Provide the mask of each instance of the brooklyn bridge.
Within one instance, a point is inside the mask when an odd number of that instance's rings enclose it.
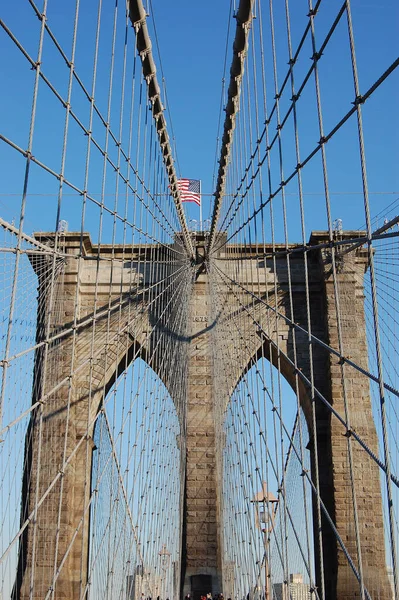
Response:
[[[331,0],[231,0],[195,3],[121,0],[19,0],[1,7],[0,246],[1,274],[0,391],[0,599],[5,600],[200,600],[207,596],[237,600],[389,600],[399,598],[397,548],[399,533],[399,145],[397,28],[399,8],[392,0],[365,3]]]

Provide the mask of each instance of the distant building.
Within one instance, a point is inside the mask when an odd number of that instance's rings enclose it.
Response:
[[[303,582],[303,576],[300,574],[291,574],[289,578],[289,584],[279,583],[273,585],[274,600],[311,600],[310,585]]]
[[[388,566],[387,565],[387,569],[388,579],[390,583],[392,591],[392,600],[395,600],[394,580],[393,568]]]
[[[126,600],[142,600],[149,597],[155,598],[161,595],[162,580],[157,574],[145,570],[142,565],[137,565],[135,575],[128,575],[126,579]]]
[[[135,575],[128,575],[126,578],[126,600],[135,600]]]
[[[235,561],[226,561],[224,565],[223,576],[223,584],[224,596],[227,598],[235,598]]]

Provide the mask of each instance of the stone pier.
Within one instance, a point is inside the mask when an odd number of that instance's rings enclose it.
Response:
[[[81,245],[80,234],[66,233],[63,239],[64,261],[50,263],[47,257],[31,259],[39,275],[38,340],[67,328],[71,332],[56,343],[41,347],[36,356],[33,402],[44,395],[46,402],[34,410],[26,441],[22,523],[29,517],[20,548],[18,575],[13,598],[22,600],[43,598],[57,575],[53,599],[80,600],[88,578],[88,501],[93,444],[89,427],[104,397],[121,370],[138,354],[146,361],[162,331],[171,343],[183,343],[187,349],[187,401],[184,409],[177,405],[182,432],[186,431],[185,493],[182,498],[183,530],[181,595],[222,592],[223,568],[221,538],[221,483],[217,467],[214,409],[227,401],[243,374],[262,355],[276,365],[278,351],[281,371],[294,390],[298,372],[300,401],[308,423],[312,461],[312,479],[316,481],[315,447],[318,451],[320,494],[342,541],[358,567],[355,521],[357,519],[365,583],[372,598],[391,600],[384,550],[384,536],[379,467],[351,437],[351,431],[358,433],[373,453],[378,454],[377,436],[372,414],[369,379],[326,350],[324,344],[339,349],[339,324],[344,355],[363,368],[368,369],[364,308],[364,275],[368,267],[367,253],[360,249],[337,256],[338,265],[335,290],[330,250],[320,249],[328,239],[325,231],[312,234],[308,256],[310,327],[315,339],[309,344],[306,291],[303,252],[293,245],[288,261],[283,244],[278,258],[271,260],[272,248],[225,246],[211,261],[208,273],[204,261],[204,235],[196,234],[196,265],[187,263],[189,277],[182,287],[181,302],[165,313],[166,300],[156,308],[142,290],[144,281],[152,289],[170,273],[166,247],[144,246],[130,249],[130,256],[122,247],[94,247],[86,234]],[[320,545],[314,504],[316,582],[320,586],[322,568],[328,600],[352,600],[360,597],[359,586],[340,545],[323,515]],[[212,265],[243,287],[254,291],[261,301],[249,303],[250,311],[237,314],[237,305],[225,287],[223,312],[224,342],[237,357],[230,365],[223,355],[218,362],[226,387],[215,390],[212,356],[219,316],[211,312]],[[314,384],[319,393],[343,418],[348,410],[352,430],[346,430],[317,395],[311,396],[309,348],[312,347]],[[183,310],[187,326],[184,333],[170,330],[174,312]],[[173,373],[164,368],[161,376],[175,401],[177,391]],[[40,497],[56,477],[56,483],[35,513],[35,497]],[[348,460],[348,443],[353,449],[353,485]],[[166,358],[155,354],[151,364],[155,371]],[[48,297],[48,275],[54,278],[53,297]],[[55,234],[43,234],[37,237],[50,244]],[[343,232],[344,240],[360,236],[359,232]],[[107,317],[90,320],[94,310],[101,314],[102,309]],[[246,337],[236,336],[238,318]],[[65,472],[62,468],[64,458],[72,453]],[[77,372],[72,361],[88,367]],[[126,301],[114,311],[113,303],[120,303],[121,294]],[[340,308],[339,321],[336,312],[336,290]],[[316,413],[316,431],[312,423],[312,408]],[[73,322],[89,325],[71,329]],[[96,360],[91,358],[93,344],[96,349]],[[107,260],[96,261],[99,254]],[[301,328],[292,328],[290,320]],[[356,515],[352,494],[356,497]],[[119,257],[115,264],[109,259]]]

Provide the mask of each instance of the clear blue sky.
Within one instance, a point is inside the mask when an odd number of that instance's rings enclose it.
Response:
[[[199,3],[182,1],[166,2],[151,0],[149,22],[155,47],[152,20],[154,14],[170,108],[166,113],[167,122],[173,124],[181,176],[201,179],[204,193],[213,193],[213,174],[227,31],[230,20],[230,34],[234,33],[235,21],[230,18],[230,0],[216,2],[209,0]],[[398,77],[396,72],[364,106],[364,118],[370,191],[393,192],[398,190],[398,118],[396,108],[398,96]],[[383,7],[377,2],[354,2],[352,7],[361,91],[365,91],[396,58],[399,9],[395,0],[384,0]],[[4,91],[0,96],[1,130],[20,146],[26,147],[34,72],[6,34],[1,30],[0,49],[4,57],[0,68]],[[320,64],[323,106],[326,132],[349,109],[353,96],[344,27],[339,26]],[[64,110],[41,83],[39,93],[39,110],[34,142],[35,155],[55,169],[59,170]],[[336,192],[361,192],[355,137],[355,119],[328,146],[331,191]],[[39,23],[32,10],[23,0],[3,5],[2,18],[34,58],[36,52]],[[85,2],[81,4],[76,61],[77,71],[89,87],[91,77],[96,11],[96,2]],[[49,2],[48,22],[68,56],[70,52],[74,3]],[[24,162],[14,152],[0,143],[2,194],[20,194]],[[67,87],[67,68],[46,39],[42,70],[65,97]],[[345,227],[361,227],[361,196],[334,196],[333,217],[343,217]],[[27,229],[51,227],[44,215],[54,212],[54,199],[45,201],[36,197],[29,200]],[[81,134],[71,125],[68,158],[69,174],[80,186],[82,179]],[[304,156],[318,139],[314,105],[304,103],[303,122],[307,125],[300,142]],[[286,38],[280,3],[275,2],[276,34],[281,79],[286,69]],[[294,48],[306,23],[307,2],[291,2],[293,43]],[[341,3],[323,2],[318,16],[316,33],[321,41]],[[29,193],[57,193],[57,183],[48,175],[33,173]],[[324,210],[318,211],[319,197],[308,196],[309,228],[325,228]],[[309,169],[305,182],[305,194],[321,192],[322,186],[319,164],[317,169]],[[18,217],[18,197],[2,195],[0,207],[6,219]],[[99,82],[105,84],[110,49],[105,43],[100,51]],[[84,122],[88,120],[88,104],[76,89],[73,104]],[[394,198],[372,195],[372,212],[376,212]],[[104,1],[103,21],[112,24],[113,3]],[[310,48],[304,52],[304,65],[298,64],[298,81],[310,64]],[[106,95],[99,88],[97,100],[102,110],[106,110]],[[189,218],[198,218],[199,210],[195,205],[186,206]],[[272,65],[266,59],[266,76],[272,91]],[[230,65],[232,41],[231,34],[227,46],[227,73]],[[204,219],[209,213],[209,197],[204,197]],[[64,207],[65,219],[74,207]],[[92,193],[100,191],[91,184]],[[268,8],[265,3],[263,7],[266,16]],[[159,77],[161,69],[157,58]]]
[[[231,26],[227,47],[227,74],[229,69],[235,21],[230,18],[230,0],[176,1],[153,0],[148,8],[150,28],[153,34],[153,15],[155,20],[169,102],[166,119],[172,121],[181,176],[201,179],[204,193],[213,193],[213,176],[227,33],[229,21]],[[398,72],[395,72],[363,107],[369,183],[371,192],[385,192],[389,195],[371,194],[372,215],[380,212],[399,195],[398,146]],[[398,55],[399,3],[395,0],[353,0],[352,8],[361,92],[365,92]],[[2,58],[0,66],[0,132],[24,150],[27,144],[34,75],[27,60],[5,32],[0,28],[0,50]],[[332,195],[333,218],[341,217],[345,228],[360,227],[364,223],[358,155],[356,139],[356,122],[354,117],[327,146],[331,191],[342,195]],[[346,34],[343,22],[335,33],[320,63],[320,72],[325,130],[329,131],[350,107],[354,98]],[[65,109],[41,81],[33,151],[35,156],[57,172],[60,166]],[[25,232],[54,229],[58,182],[33,164],[29,182]],[[18,222],[25,161],[16,151],[0,140],[0,217]],[[29,54],[36,60],[40,24],[27,0],[15,0],[3,3],[0,16]],[[81,5],[75,68],[86,85],[90,89],[97,4],[95,0],[82,0]],[[307,231],[326,228],[320,164],[316,159],[304,174]],[[102,113],[106,113],[106,89],[110,55],[109,35],[112,30],[113,1],[103,0],[103,17],[104,36],[101,42],[96,100]],[[70,56],[74,2],[49,1],[48,23],[66,54]],[[71,122],[65,175],[80,188],[83,184],[86,136]],[[65,99],[67,91],[68,69],[46,36],[42,64],[43,73]],[[301,149],[304,156],[314,147],[319,137],[314,103],[310,97],[301,106]],[[280,82],[287,69],[286,39],[282,12],[284,3],[275,1],[276,29]],[[321,40],[341,5],[339,0],[325,0],[317,17],[317,39]],[[305,28],[308,1],[291,0],[293,47]],[[79,229],[80,195],[65,195],[61,215],[70,222],[70,229]],[[294,189],[290,187],[288,201],[291,241],[300,240],[297,213],[298,202]],[[71,105],[87,127],[89,114],[89,104],[74,83]],[[89,191],[98,198],[101,186],[102,160],[93,152]],[[298,84],[310,65],[311,49],[307,46],[298,65]],[[86,218],[85,227],[96,239],[99,213],[94,210]],[[269,98],[274,97],[272,67],[269,48],[266,57],[266,77],[270,87]],[[100,144],[104,146],[104,129],[97,121],[93,127]],[[106,189],[110,205],[115,184],[110,176]],[[198,219],[198,207],[186,206],[188,217]],[[116,76],[121,72],[121,47],[118,42]],[[293,147],[287,149],[287,173],[293,162]],[[111,117],[112,127],[117,130],[117,108],[113,108]],[[207,195],[204,199],[204,218],[211,212]],[[267,13],[267,2],[262,2],[263,10]],[[161,66],[156,55],[160,80]],[[29,391],[25,394],[29,405]],[[115,156],[115,147],[109,150]]]
[[[212,177],[214,164],[216,132],[219,114],[220,95],[230,2],[205,1],[200,4],[181,0],[167,3],[152,1],[178,152],[178,156],[183,176],[202,178],[204,191],[213,192]],[[397,167],[399,156],[398,138],[399,128],[397,105],[399,94],[398,76],[396,72],[364,106],[364,119],[370,191],[399,191],[399,171]],[[397,30],[399,19],[399,6],[394,0],[385,0],[382,4],[378,2],[352,2],[352,9],[361,91],[366,91],[398,55]],[[350,107],[350,102],[354,99],[345,28],[339,26],[320,64],[320,71],[325,131],[329,130]],[[336,141],[328,144],[331,190],[337,192],[361,192],[355,134],[356,124],[353,118]],[[334,218],[343,217],[345,227],[360,227],[364,221],[355,216],[362,200],[361,196],[337,196],[332,199],[335,210]],[[304,29],[307,11],[307,2],[290,2],[292,14],[291,24],[294,47]],[[341,4],[333,1],[323,4],[316,21],[316,37],[321,40]],[[282,27],[276,30],[277,48],[281,56],[280,82],[286,71],[286,38],[280,3],[275,1],[276,22]],[[314,104],[307,106],[309,125],[301,140],[302,154],[318,140]],[[323,188],[319,163],[306,182],[305,192],[321,192]],[[390,202],[391,198],[372,196],[374,212]],[[304,69],[310,66],[310,49],[304,53],[307,64],[298,66],[297,86]],[[266,77],[272,87],[272,64],[266,64]],[[312,224],[315,229],[324,227],[324,209],[318,226],[316,218]],[[227,69],[230,65],[232,44],[231,38],[228,44]],[[318,198],[309,197],[309,201],[316,205]],[[235,21],[231,21],[231,34],[235,29]],[[355,157],[351,160],[347,158],[351,151]],[[262,8],[267,15],[267,2]],[[208,199],[204,199],[206,215]],[[189,214],[199,210],[193,207]],[[274,96],[271,88],[269,98]],[[337,166],[334,170],[334,158]]]

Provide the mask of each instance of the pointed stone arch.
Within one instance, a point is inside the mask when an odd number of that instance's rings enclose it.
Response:
[[[237,490],[243,506],[234,498],[224,530],[234,529],[236,521],[247,520],[237,526],[236,537],[242,532],[243,542],[248,540],[248,550],[254,558],[243,568],[244,560],[239,561],[234,544],[227,565],[227,572],[224,576],[226,593],[231,597],[241,597],[247,594],[243,582],[245,570],[252,569],[252,573],[247,577],[263,590],[268,585],[269,595],[272,596],[272,584],[284,580],[287,573],[297,572],[305,575],[309,572],[314,576],[314,563],[310,567],[304,559],[309,541],[310,556],[314,558],[313,545],[313,526],[310,485],[304,489],[299,476],[305,471],[310,473],[309,430],[302,408],[297,414],[298,406],[294,382],[289,383],[285,377],[282,369],[272,363],[267,355],[260,351],[250,364],[234,390],[224,414],[223,465],[223,485],[230,485]],[[261,532],[260,512],[268,512],[267,504],[257,504],[270,493],[273,500],[269,507],[272,511],[279,507],[270,530]],[[259,562],[270,547],[268,563],[259,568]],[[229,503],[232,490],[224,487],[224,503]],[[288,561],[283,567],[282,558],[286,548]],[[224,541],[224,556],[229,553],[229,544]],[[280,414],[284,415],[280,429]],[[311,539],[306,536],[308,527]],[[252,531],[248,521],[253,525]]]
[[[138,356],[149,364],[173,397],[173,379],[169,370],[160,368],[162,346],[158,330],[167,325],[168,313],[161,299],[157,304],[153,299],[160,270],[167,275],[164,257],[165,248],[140,247],[116,251],[106,245],[100,249],[93,246],[88,235],[66,233],[60,241],[66,260],[32,256],[31,261],[39,277],[38,300],[38,348],[35,358],[33,402],[39,406],[33,411],[25,442],[24,497],[20,523],[35,522],[26,526],[21,540],[17,576],[13,596],[22,600],[29,599],[32,576],[35,583],[35,593],[41,598],[50,588],[61,559],[64,565],[57,575],[55,598],[78,598],[87,581],[89,498],[93,443],[93,431],[103,400],[121,372]],[[54,242],[55,234],[41,234],[37,236],[51,246]],[[162,264],[161,270],[153,267],[157,260]],[[37,497],[42,500],[36,512]],[[47,488],[55,481],[49,494]]]
[[[131,595],[133,584],[136,595],[160,594],[158,552],[147,551],[162,538],[170,554],[170,561],[175,561],[180,553],[181,525],[180,519],[182,506],[174,492],[181,487],[182,479],[181,429],[175,404],[166,386],[148,362],[135,353],[130,361],[126,360],[126,369],[122,368],[104,398],[104,404],[93,429],[95,447],[91,477],[91,498],[88,577],[90,584],[90,597],[106,597],[112,589],[112,595],[119,598]],[[104,578],[104,565],[101,561],[105,538],[108,545],[107,551],[110,564],[109,577]],[[171,570],[167,578],[169,591],[178,589],[177,573],[175,568],[173,582]],[[148,524],[148,519],[158,527],[152,529]],[[111,532],[117,523],[118,535]],[[167,519],[161,519],[167,506]],[[140,474],[147,474],[145,479],[140,479]],[[112,523],[112,513],[117,515]]]
[[[303,253],[297,249],[289,257],[289,281],[287,257],[284,252],[273,258],[273,251],[264,250],[265,258],[259,258],[257,247],[238,247],[222,253],[215,261],[227,300],[220,326],[223,338],[223,346],[232,349],[233,360],[227,363],[223,372],[224,381],[219,379],[218,387],[227,402],[244,373],[263,356],[275,365],[279,360],[281,373],[294,390],[297,376],[300,402],[306,417],[312,445],[317,444],[318,471],[321,500],[349,554],[356,564],[357,554],[350,500],[345,501],[350,478],[347,460],[347,430],[332,413],[331,407],[344,418],[345,411],[342,387],[340,359],[328,347],[338,348],[338,332],[333,275],[330,250],[324,246],[329,236],[324,232],[312,233],[310,243],[321,247],[309,251],[307,257],[308,278],[309,324]],[[352,445],[357,506],[366,506],[373,496],[374,513],[373,536],[370,536],[370,516],[368,511],[358,510],[364,580],[369,593],[388,599],[390,595],[384,552],[384,532],[379,467],[354,440]],[[346,355],[356,364],[367,370],[367,347],[364,311],[364,275],[368,267],[368,254],[359,248],[340,257],[336,275],[341,309],[342,337]],[[359,594],[359,585],[326,514],[322,511],[321,523],[323,538],[320,548],[316,517],[314,534],[316,571],[320,577],[322,556],[324,565],[323,571],[327,600],[349,600]],[[346,371],[348,405],[351,415],[351,425],[374,454],[378,456],[378,441],[371,408],[369,379],[353,369]],[[241,294],[239,314],[234,293],[241,287],[247,290],[256,289],[256,294]],[[312,479],[316,481],[315,452],[312,452]],[[344,232],[348,239],[358,236],[360,232]],[[312,421],[312,406],[314,402],[316,433]],[[312,376],[315,392],[312,399]],[[307,336],[310,325],[312,340]],[[318,508],[314,499],[314,514]],[[311,370],[310,347],[313,358]],[[243,305],[242,296],[248,304]]]
[[[179,365],[187,374],[187,403],[176,407],[181,423],[187,423],[185,440],[187,452],[184,499],[183,564],[184,594],[197,579],[211,577],[213,591],[221,591],[220,507],[213,408],[221,397],[225,403],[236,384],[261,351],[275,363],[275,348],[279,348],[281,369],[289,382],[298,373],[305,407],[309,390],[306,383],[310,375],[309,350],[312,346],[315,389],[342,415],[344,410],[341,389],[341,367],[339,358],[327,350],[325,343],[337,348],[337,324],[331,263],[325,233],[314,234],[309,243],[319,246],[308,252],[310,314],[313,340],[307,339],[307,310],[303,255],[297,246],[290,259],[293,313],[289,302],[286,255],[268,262],[272,249],[259,258],[259,247],[234,248],[237,258],[244,257],[244,269],[224,255],[224,248],[213,259],[227,278],[249,290],[256,285],[256,294],[241,308],[247,321],[244,335],[235,335],[236,304],[228,290],[224,292],[225,305],[211,310],[211,277],[200,262],[194,284],[181,301],[190,308],[187,338],[169,330],[170,311],[182,309],[176,301],[168,312],[169,300],[175,292],[165,284],[174,267],[166,266],[164,247],[143,246],[129,250],[131,258],[125,262],[126,248],[110,247],[93,248],[88,236],[70,233],[62,241],[67,260],[56,264],[53,306],[48,297],[45,278],[55,263],[40,265],[39,312],[46,317],[37,331],[49,330],[53,340],[37,348],[33,402],[41,401],[33,413],[26,440],[25,499],[21,518],[25,524],[15,597],[28,598],[30,581],[34,579],[40,597],[53,581],[54,567],[46,557],[53,557],[60,513],[64,536],[58,536],[58,557],[67,556],[56,582],[60,594],[72,599],[79,598],[81,586],[85,586],[88,542],[80,533],[88,528],[82,509],[88,489],[80,482],[87,482],[92,448],[90,428],[105,392],[134,349],[149,361],[174,397],[177,384],[173,370],[159,372],[166,345],[181,342],[188,344],[187,364]],[[357,556],[349,509],[339,498],[348,476],[346,431],[324,403],[310,397],[316,408],[316,423],[321,497],[352,557]],[[370,511],[359,511],[366,584],[372,596],[377,589],[381,599],[388,600],[390,592],[385,567],[384,538],[379,470],[371,458],[364,467],[365,451],[353,443],[358,506],[363,506],[373,497],[373,535],[369,535]],[[357,365],[368,367],[363,304],[363,275],[367,268],[367,255],[360,248],[346,255],[338,272],[345,350]],[[328,523],[322,523],[323,547],[316,551],[316,559],[323,555],[327,600],[349,600],[359,592],[357,583]],[[353,370],[348,374],[348,402],[352,415],[352,426],[376,455],[378,444],[371,410],[369,380]],[[226,364],[220,381],[220,366],[212,363],[213,342],[224,344],[222,357],[228,347],[236,359]],[[41,498],[51,482],[55,483],[34,514],[34,492]],[[35,557],[32,537],[34,530],[40,538],[36,543],[46,551]],[[162,290],[165,301],[154,305],[155,289]],[[198,234],[196,244],[203,249],[205,242]],[[43,234],[50,245],[55,234]],[[297,348],[296,368],[293,358],[294,340]],[[65,414],[69,414],[67,437],[65,433]],[[93,290],[98,302],[93,315]],[[351,240],[360,232],[345,232]],[[63,468],[64,451],[69,463]],[[32,576],[32,566],[41,577]],[[157,346],[162,331],[162,345]],[[77,313],[77,326],[72,328]]]

